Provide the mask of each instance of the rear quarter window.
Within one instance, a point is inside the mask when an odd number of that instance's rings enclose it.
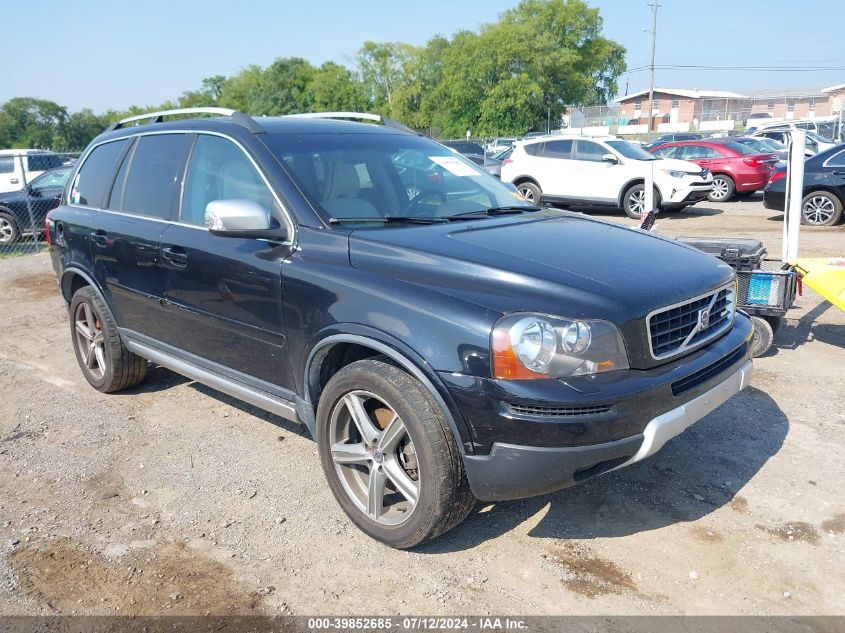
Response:
[[[70,203],[73,204],[98,208],[102,205],[105,192],[109,189],[118,162],[129,143],[128,138],[115,141],[108,142],[94,148],[85,160],[74,180],[70,195]]]

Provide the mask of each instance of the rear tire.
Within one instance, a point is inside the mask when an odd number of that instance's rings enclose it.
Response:
[[[424,386],[406,372],[384,359],[375,358],[357,361],[345,366],[330,379],[320,397],[317,413],[317,442],[323,470],[333,494],[344,512],[360,529],[373,538],[395,548],[410,548],[437,537],[462,522],[474,505],[475,499],[469,487],[455,439],[441,409]]]
[[[6,245],[11,244],[18,240],[20,236],[20,231],[14,218],[14,217],[6,213],[0,212],[0,245]]]
[[[129,388],[138,385],[145,379],[147,371],[147,361],[127,350],[120,337],[114,318],[105,302],[96,290],[90,286],[85,286],[76,291],[72,298],[69,311],[72,341],[75,354],[83,374],[91,386],[105,394]]]
[[[518,191],[522,195],[525,200],[531,204],[538,206],[541,204],[542,192],[539,186],[532,182],[524,182],[516,186]]]
[[[766,316],[762,318],[764,318],[769,324],[772,330],[773,334],[777,334],[784,322],[784,317]]]
[[[729,176],[722,174],[718,174],[713,177],[714,188],[712,192],[708,195],[707,199],[712,202],[725,202],[729,200],[735,195],[736,189],[734,180]]]
[[[623,208],[628,218],[640,220],[641,218],[640,210],[645,210],[644,192],[645,188],[644,184],[636,184],[626,190],[623,196]],[[660,210],[662,203],[661,196],[656,186],[654,189],[654,207]]]
[[[747,191],[743,192],[735,192],[735,197],[742,199],[744,199],[752,197],[756,192],[757,191]]]
[[[753,328],[753,336],[751,344],[751,356],[754,358],[760,357],[768,351],[772,344],[774,335],[772,326],[765,318],[757,316],[751,316]]]
[[[804,197],[802,203],[801,224],[815,226],[832,226],[838,223],[842,217],[843,209],[842,202],[834,195],[826,191],[816,191],[809,194]]]

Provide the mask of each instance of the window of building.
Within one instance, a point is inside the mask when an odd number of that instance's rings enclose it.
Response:
[[[815,112],[816,106],[815,100],[814,96],[809,98],[808,107],[808,112]]]
[[[767,109],[770,110],[774,110],[774,105],[775,105],[774,101],[768,101],[767,105]]]
[[[640,110],[642,101],[641,97],[638,97],[635,99],[634,106],[636,110]]]
[[[672,108],[679,108],[680,103],[680,99],[677,97],[673,97],[671,105]]]

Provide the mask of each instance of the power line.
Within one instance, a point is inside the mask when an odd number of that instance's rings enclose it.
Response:
[[[653,69],[664,70],[687,70],[720,71],[763,72],[823,72],[828,71],[841,72],[845,71],[845,66],[730,66],[694,65],[672,64],[654,64]],[[619,74],[624,75],[652,69],[652,65],[646,65],[627,69]]]

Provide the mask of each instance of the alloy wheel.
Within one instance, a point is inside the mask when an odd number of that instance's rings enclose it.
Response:
[[[11,242],[14,234],[14,227],[8,219],[4,218],[0,218],[0,243],[7,243]]]
[[[716,178],[713,182],[713,190],[710,195],[712,199],[717,200],[721,200],[725,198],[728,194],[729,190],[729,186],[726,180],[720,178]]]
[[[372,520],[383,525],[396,526],[408,520],[416,507],[420,492],[419,468],[415,449],[404,423],[394,409],[380,397],[366,391],[356,390],[345,394],[337,403],[331,413],[329,431],[330,452],[336,473],[346,493],[358,509]]]
[[[74,317],[74,327],[77,347],[81,356],[85,370],[96,380],[100,380],[104,375],[106,368],[103,331],[101,322],[87,302],[82,302],[77,306]]]
[[[535,202],[535,198],[533,190],[526,188],[519,188],[518,191],[521,196],[529,203],[534,204]]]
[[[835,212],[835,207],[833,201],[829,198],[825,196],[815,196],[805,201],[802,210],[802,214],[807,224],[812,225],[824,225],[829,223]]]
[[[645,209],[645,190],[635,190],[630,193],[628,198],[630,211],[636,214],[642,215]]]

